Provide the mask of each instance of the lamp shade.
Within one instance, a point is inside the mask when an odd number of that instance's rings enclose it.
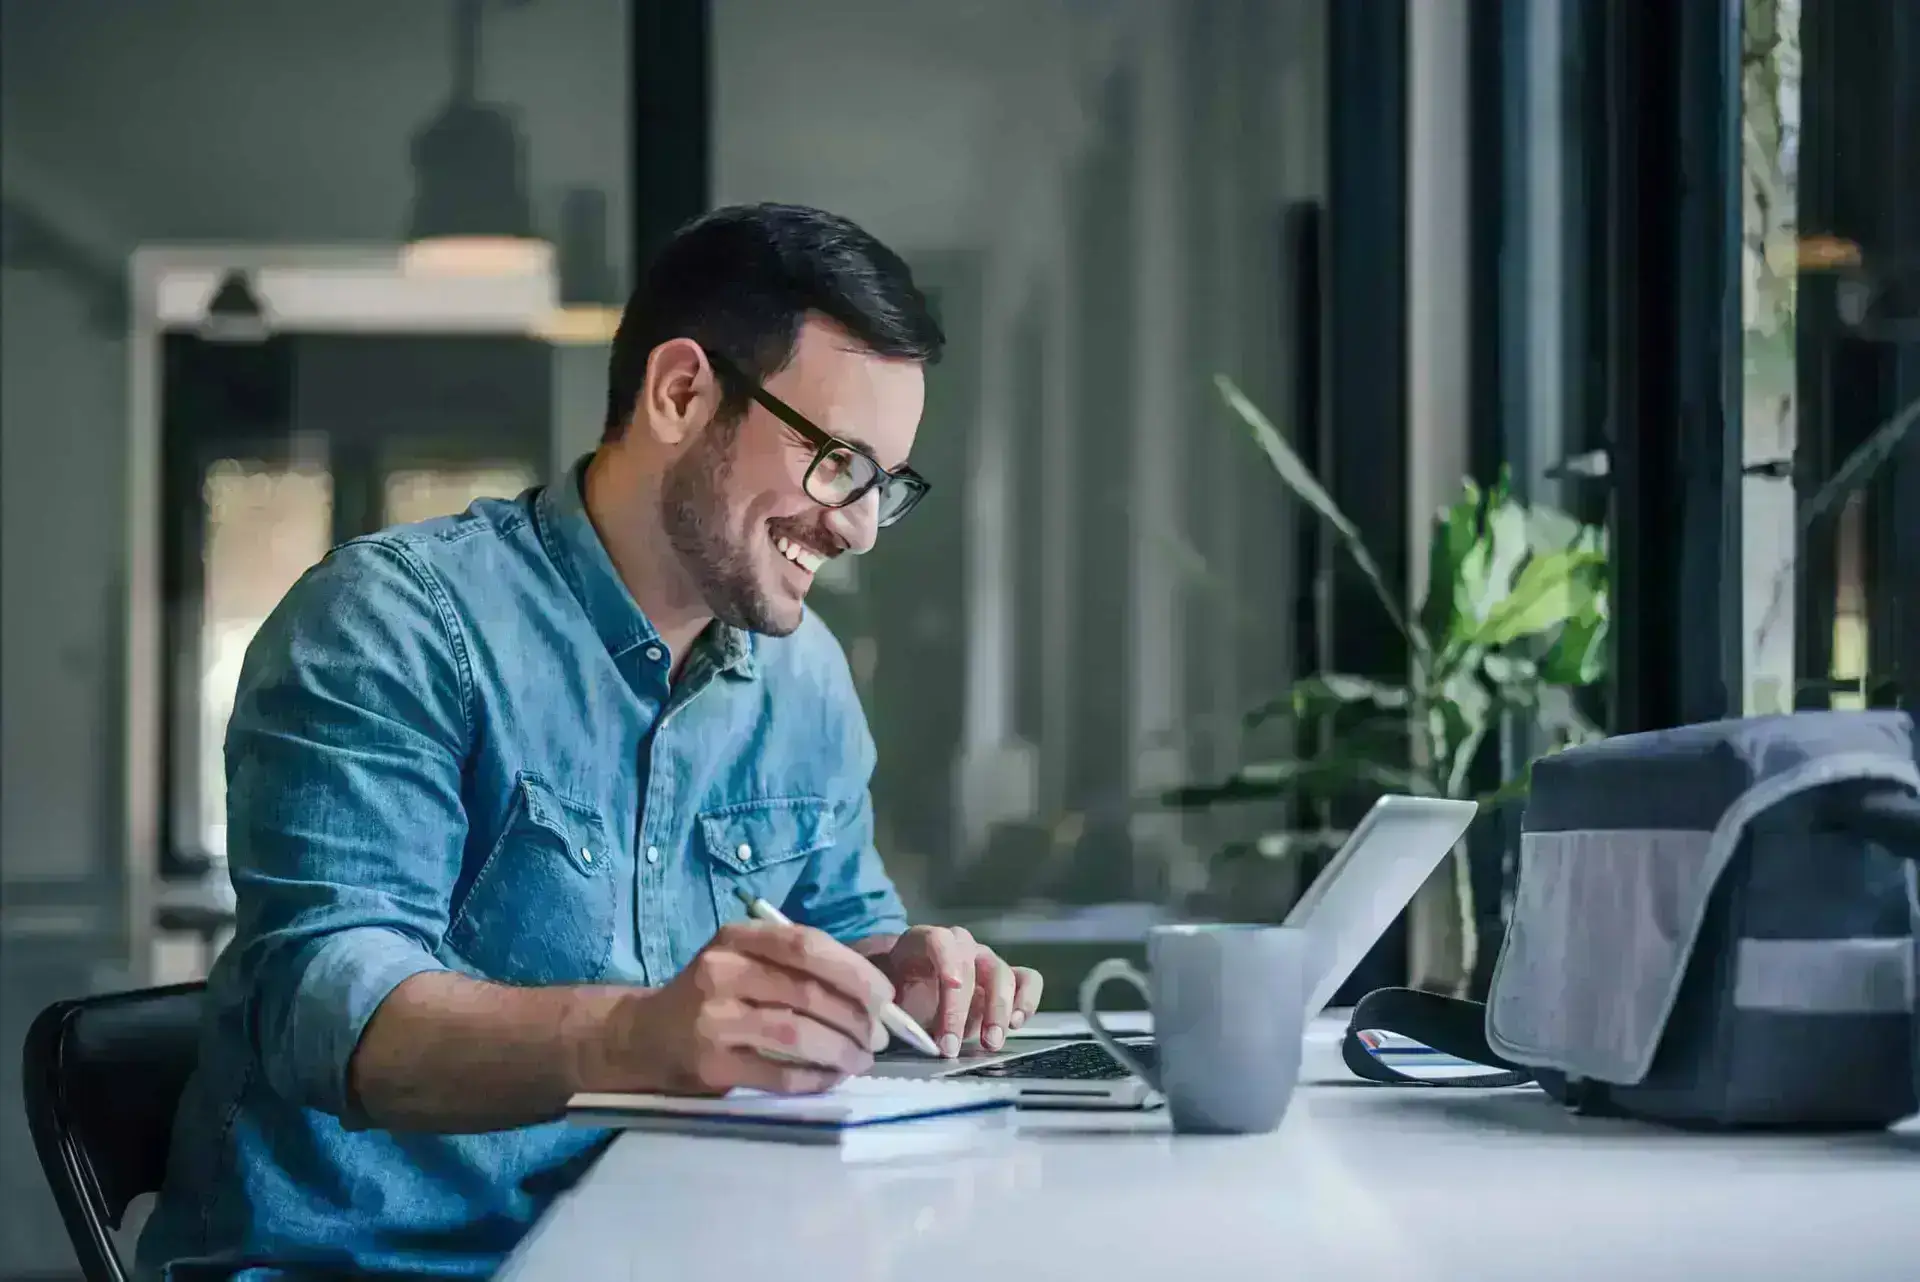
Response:
[[[533,233],[533,216],[526,186],[524,148],[514,122],[502,109],[487,103],[452,101],[414,137],[411,150],[416,186],[409,228],[410,240],[475,236],[530,237]]]
[[[526,176],[525,146],[515,121],[505,108],[479,100],[476,89],[479,68],[480,8],[478,0],[459,0],[454,9],[454,90],[447,104],[415,134],[410,144],[415,193],[407,230],[406,269],[411,273],[474,275],[515,275],[539,272],[551,261],[551,248],[537,238]]]

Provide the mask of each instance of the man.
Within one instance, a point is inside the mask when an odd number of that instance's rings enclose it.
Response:
[[[210,976],[203,1058],[182,1103],[166,1186],[138,1251],[144,1274],[178,1261],[172,1276],[486,1275],[606,1139],[558,1120],[574,1091],[818,1090],[865,1069],[883,1040],[875,1014],[895,994],[952,1056],[971,1037],[993,1049],[1037,1007],[1041,984],[954,928],[911,927],[872,847],[872,743],[840,647],[802,604],[817,569],[832,556],[865,553],[928,489],[906,463],[942,337],[902,260],[846,220],[798,207],[724,209],[689,226],[666,248],[629,304],[611,352],[608,420],[601,447],[556,486],[347,543],[306,575],[264,625],[248,655],[227,737],[230,866],[238,898],[237,934]],[[795,927],[745,922],[738,887],[784,907]]]

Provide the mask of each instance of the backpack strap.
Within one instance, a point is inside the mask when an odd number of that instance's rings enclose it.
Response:
[[[1494,1053],[1485,1036],[1485,1004],[1404,988],[1388,988],[1369,993],[1356,1005],[1342,1040],[1342,1059],[1357,1077],[1379,1084],[1482,1089],[1525,1085],[1534,1080],[1532,1073]],[[1440,1078],[1420,1078],[1403,1073],[1379,1059],[1360,1038],[1362,1031],[1380,1031],[1407,1037],[1438,1052],[1497,1070],[1489,1073]]]

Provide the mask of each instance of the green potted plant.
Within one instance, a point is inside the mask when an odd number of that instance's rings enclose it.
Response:
[[[1330,818],[1335,801],[1360,805],[1385,792],[1477,799],[1491,807],[1524,794],[1531,759],[1599,735],[1580,710],[1577,692],[1603,678],[1607,652],[1608,606],[1605,532],[1551,508],[1517,500],[1504,473],[1490,490],[1466,481],[1458,498],[1433,518],[1426,597],[1411,613],[1351,523],[1265,415],[1228,379],[1219,377],[1219,390],[1284,484],[1331,529],[1406,642],[1407,678],[1397,682],[1332,671],[1307,675],[1245,714],[1248,731],[1283,720],[1291,731],[1292,751],[1245,762],[1224,779],[1189,784],[1162,794],[1160,804],[1189,811],[1281,799],[1296,811],[1292,824],[1226,846],[1215,855],[1213,876],[1233,879],[1255,860],[1297,877],[1298,859],[1337,847],[1346,835]],[[1474,970],[1477,919],[1463,845],[1416,899],[1412,915],[1413,982],[1427,988],[1460,991]],[[1527,747],[1499,788],[1482,793],[1474,788],[1474,764],[1503,724]]]

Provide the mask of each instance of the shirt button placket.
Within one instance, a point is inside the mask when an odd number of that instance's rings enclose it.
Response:
[[[674,937],[678,925],[673,916],[673,902],[667,886],[669,874],[664,857],[668,832],[659,825],[671,825],[674,806],[671,744],[662,742],[674,719],[663,711],[647,741],[647,788],[644,799],[642,840],[645,844],[643,861],[637,861],[638,935],[635,946],[649,985],[663,983],[670,977],[673,965]]]

